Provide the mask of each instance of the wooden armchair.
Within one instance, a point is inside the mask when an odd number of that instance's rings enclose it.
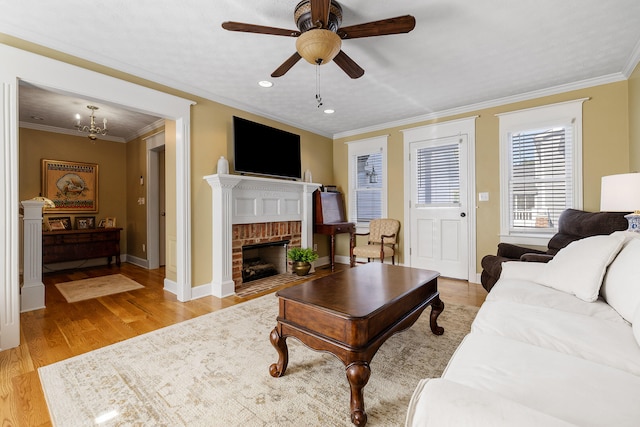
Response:
[[[367,258],[368,262],[369,260],[379,258],[382,263],[385,258],[390,256],[393,264],[395,264],[395,249],[398,239],[398,234],[400,227],[400,221],[393,219],[377,219],[371,221],[369,227],[369,233],[356,233],[356,236],[368,236],[367,245],[354,246],[353,251],[353,255],[357,257]]]

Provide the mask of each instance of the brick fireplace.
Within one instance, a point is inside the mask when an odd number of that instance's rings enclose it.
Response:
[[[300,247],[301,243],[301,221],[284,221],[280,222],[259,223],[243,224],[235,224],[232,228],[232,278],[235,284],[235,290],[243,283],[243,277],[242,273],[243,265],[243,249],[260,245],[271,243],[277,244],[281,246],[287,245],[289,247]],[[284,254],[285,262],[284,268],[286,272],[286,254]],[[278,268],[278,273],[283,273],[282,268]]]
[[[212,270],[211,295],[218,297],[232,296],[241,284],[242,260],[237,255],[244,244],[240,241],[251,242],[246,244],[256,244],[263,241],[290,240],[289,246],[311,247],[313,243],[313,217],[312,194],[321,184],[268,178],[223,174],[216,174],[203,177],[212,188]]]

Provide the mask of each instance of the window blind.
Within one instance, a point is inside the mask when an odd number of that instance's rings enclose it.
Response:
[[[357,168],[356,166],[355,210],[357,223],[367,223],[373,219],[381,218],[382,214],[382,196],[383,182],[382,153],[374,153],[356,156]]]
[[[561,212],[571,206],[572,184],[572,161],[571,148],[572,128],[567,126],[550,129],[524,131],[510,134],[510,144],[511,166],[509,181],[509,193],[510,227],[512,231],[530,232],[541,231],[547,232],[551,229],[557,229],[557,222]]]
[[[421,206],[432,206],[451,207],[460,206],[460,154],[459,143],[417,149],[416,163],[417,171],[416,175],[417,181],[417,204]]]

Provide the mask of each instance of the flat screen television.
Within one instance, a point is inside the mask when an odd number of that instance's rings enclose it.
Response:
[[[301,179],[301,167],[300,136],[295,134],[234,116],[233,120],[234,140],[234,168],[237,173],[246,173],[293,179]]]

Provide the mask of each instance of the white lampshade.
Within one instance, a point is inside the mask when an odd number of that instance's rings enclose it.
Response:
[[[632,212],[640,210],[640,173],[628,173],[602,177],[601,188],[601,197],[600,210],[606,212]]]

